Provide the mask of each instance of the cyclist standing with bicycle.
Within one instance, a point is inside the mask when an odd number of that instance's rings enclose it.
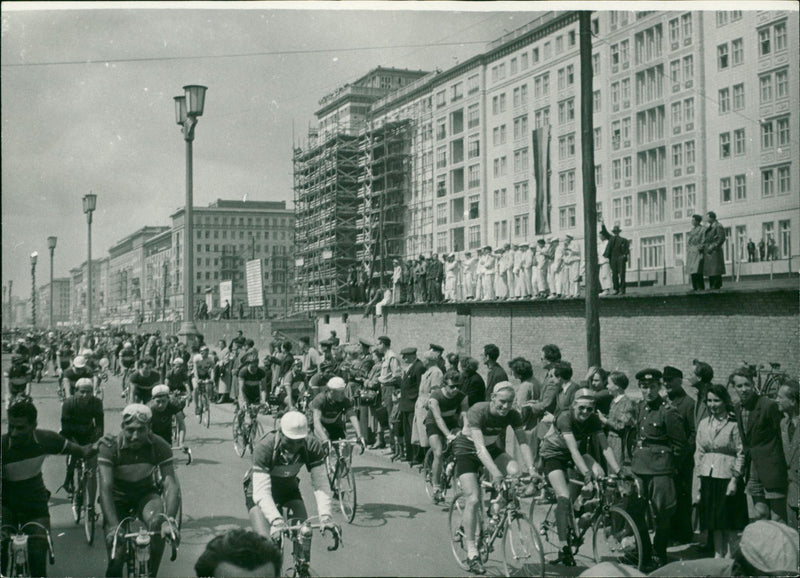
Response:
[[[109,558],[106,576],[122,576],[123,562],[121,550],[116,558],[111,559],[111,550],[116,528],[121,520],[131,513],[138,518],[152,531],[161,532],[153,537],[151,549],[152,573],[156,576],[164,550],[164,537],[178,533],[175,517],[179,510],[181,498],[180,488],[173,466],[173,455],[169,444],[151,431],[152,412],[148,406],[140,404],[129,404],[122,412],[121,433],[107,445],[102,445],[98,458],[100,478],[100,501],[103,512],[107,549]],[[163,512],[169,520],[160,524]],[[156,484],[156,474],[160,474],[161,484]]]
[[[466,416],[466,422],[462,431],[453,443],[454,452],[456,459],[455,471],[461,485],[465,500],[465,508],[463,518],[465,529],[465,543],[470,573],[485,574],[485,569],[479,555],[475,539],[480,493],[478,474],[482,467],[490,474],[495,484],[500,484],[504,478],[503,470],[514,472],[518,470],[518,465],[505,450],[505,440],[508,426],[512,426],[525,467],[532,476],[536,475],[522,417],[518,411],[512,408],[515,396],[514,387],[508,382],[500,382],[495,385],[489,401],[477,403],[470,408]]]
[[[328,381],[324,392],[314,398],[309,406],[313,417],[314,433],[324,444],[330,441],[346,439],[346,420],[350,421],[355,431],[360,444],[365,448],[366,443],[362,435],[360,424],[355,413],[353,401],[345,395],[346,382],[340,377],[333,377]]]
[[[290,411],[281,418],[279,431],[268,432],[256,445],[253,455],[253,466],[244,479],[245,500],[253,529],[260,534],[278,540],[288,525],[280,510],[285,509],[291,519],[307,520],[308,515],[299,487],[298,472],[304,464],[309,471],[322,530],[335,528],[331,514],[332,499],[324,465],[325,451],[319,440],[309,433],[307,419],[301,412]],[[310,561],[310,535],[303,545],[305,561]]]
[[[97,448],[80,446],[68,440],[56,432],[36,428],[38,412],[31,400],[27,399],[12,404],[8,410],[8,433],[2,435],[2,520],[4,525],[19,525],[34,521],[49,530],[50,522],[48,503],[50,493],[45,487],[42,475],[42,466],[47,455],[66,454],[87,459],[97,454]],[[47,544],[44,538],[30,541],[29,560],[32,576],[46,576],[46,562]],[[2,544],[2,568],[6,567],[7,548]]]
[[[79,445],[93,444],[101,438],[104,432],[104,421],[103,402],[94,395],[92,379],[82,378],[76,383],[76,393],[62,404],[61,423],[61,435]],[[86,459],[86,465],[89,472],[88,483],[90,514],[94,515],[94,505],[97,492],[97,485],[96,476],[97,462],[96,458]],[[69,460],[63,487],[70,494],[77,490],[73,486],[75,464],[74,460]]]
[[[427,414],[424,424],[433,455],[431,474],[435,491],[433,500],[436,505],[444,500],[441,485],[442,454],[446,445],[454,440],[457,436],[451,432],[458,427],[459,419],[464,423],[469,408],[467,395],[460,389],[460,374],[455,370],[449,370],[445,376],[443,387],[433,392],[427,403]]]

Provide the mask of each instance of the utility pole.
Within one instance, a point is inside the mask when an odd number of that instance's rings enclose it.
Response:
[[[579,12],[579,34],[581,109],[581,136],[584,218],[584,243],[586,286],[585,305],[587,360],[588,366],[601,366],[599,308],[599,283],[597,245],[597,218],[594,149],[593,103],[593,77],[591,27],[591,11],[586,10]]]

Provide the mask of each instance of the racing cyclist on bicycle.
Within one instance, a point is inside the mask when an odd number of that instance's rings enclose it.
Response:
[[[596,413],[596,398],[594,390],[582,387],[576,393],[569,411],[562,411],[556,418],[541,443],[540,450],[544,471],[557,497],[555,514],[560,547],[559,561],[569,566],[574,566],[575,562],[567,539],[570,525],[572,504],[577,494],[577,488],[574,484],[570,493],[568,474],[574,469],[581,475],[586,486],[606,475],[602,467],[590,454],[599,450],[612,473],[619,474],[620,468],[612,449],[608,446],[602,423]]]
[[[123,565],[122,548],[118,548],[116,558],[110,558],[115,531],[121,520],[131,514],[141,520],[150,531],[160,532],[152,537],[151,548],[151,575],[156,576],[164,550],[164,537],[174,534],[179,539],[178,529],[175,520],[181,501],[180,486],[174,471],[172,450],[167,442],[151,431],[152,412],[148,406],[140,404],[130,404],[123,409],[120,435],[110,440],[110,444],[101,446],[98,458],[100,486],[100,502],[103,514],[108,560],[106,576],[122,576]],[[162,513],[166,514],[168,520],[164,522]],[[161,477],[161,483],[157,484],[156,477]]]
[[[239,381],[239,398],[237,402],[239,406],[238,415],[238,424],[240,428],[244,426],[244,421],[248,408],[252,405],[258,405],[266,402],[266,372],[259,367],[257,354],[253,353],[247,353],[243,359],[244,367],[240,370],[238,375]]]
[[[76,383],[76,393],[62,404],[61,423],[61,435],[79,445],[86,445],[95,443],[101,438],[104,432],[104,414],[102,401],[94,395],[92,379],[82,378]],[[88,477],[89,505],[90,515],[94,515],[94,507],[97,490],[96,473],[97,461],[94,457],[85,461],[89,473]],[[68,494],[73,494],[76,489],[73,485],[75,464],[74,460],[69,460],[63,486]]]
[[[346,420],[350,421],[355,431],[362,448],[366,448],[366,442],[362,435],[361,427],[356,415],[353,401],[345,395],[346,382],[340,377],[334,376],[328,380],[326,389],[314,398],[310,404],[313,422],[313,432],[324,444],[330,441],[346,439]]]
[[[97,379],[93,370],[88,364],[86,356],[78,355],[73,359],[70,367],[63,372],[63,377],[68,381],[68,387],[65,393],[66,398],[74,395],[77,382],[81,379],[86,378],[92,380],[93,386],[97,390]]]
[[[122,369],[123,375],[122,380],[123,398],[129,386],[128,380],[132,372],[135,371],[136,357],[136,352],[131,341],[125,341],[118,355],[119,365]]]
[[[56,370],[58,378],[58,387],[63,389],[63,373],[70,367],[74,354],[74,350],[68,338],[62,340],[57,350],[56,359],[57,368]]]
[[[203,388],[211,388],[213,384],[212,379],[212,373],[214,369],[214,361],[209,358],[209,349],[207,345],[202,345],[197,354],[193,356],[192,363],[192,383],[195,408],[195,413],[200,421],[202,408],[198,403],[199,396],[201,392],[200,387],[201,383]],[[209,389],[207,392],[210,400],[214,400],[214,392]]]
[[[185,400],[176,398],[167,385],[159,384],[153,388],[151,400],[148,404],[152,412],[151,427],[152,432],[160,436],[173,447],[174,442],[177,442],[182,451],[187,457],[187,465],[191,464],[192,458],[191,452],[184,442],[185,426],[183,412]],[[178,424],[178,440],[173,440],[172,420],[174,416]]]
[[[2,524],[15,526],[34,521],[49,530],[50,522],[48,503],[50,493],[45,487],[42,475],[42,465],[47,455],[66,454],[87,459],[97,454],[97,450],[91,446],[84,447],[71,442],[56,432],[37,428],[37,409],[29,398],[12,403],[8,410],[8,433],[2,435]],[[29,542],[29,564],[32,576],[46,576],[47,564],[46,560],[47,546],[45,539],[36,539]],[[2,552],[2,566],[5,570],[8,550],[3,543]],[[31,534],[40,534],[41,530],[37,528]]]
[[[155,369],[155,362],[152,357],[146,356],[139,361],[138,368],[129,378],[129,387],[133,388],[132,393],[132,398],[134,403],[147,404],[150,400],[152,396],[152,389],[161,382],[160,375]]]
[[[281,419],[279,430],[267,433],[257,444],[253,454],[253,466],[244,479],[245,499],[253,530],[262,535],[269,536],[277,542],[288,525],[281,513],[281,509],[286,509],[289,519],[307,520],[308,515],[299,487],[298,472],[304,464],[310,474],[322,530],[335,528],[331,514],[332,500],[324,466],[326,456],[323,446],[315,436],[309,435],[307,418],[301,412],[289,411]],[[306,562],[310,561],[311,542],[310,538],[303,543],[303,557]]]
[[[443,386],[433,392],[427,403],[427,415],[424,421],[426,432],[433,455],[431,474],[435,491],[433,500],[436,505],[444,500],[441,485],[442,455],[447,443],[454,441],[456,437],[452,430],[459,428],[459,421],[463,422],[469,407],[466,394],[460,390],[460,374],[455,370],[449,370],[445,376]]]
[[[7,393],[5,402],[6,408],[20,395],[30,396],[31,390],[31,368],[25,361],[24,356],[18,353],[13,353],[11,359],[11,365],[5,375],[6,379],[6,389]]]
[[[485,574],[485,569],[480,559],[475,539],[480,491],[478,476],[481,466],[490,474],[494,483],[499,484],[504,478],[503,470],[509,473],[519,472],[519,466],[505,450],[505,440],[508,426],[512,426],[524,464],[531,476],[536,476],[530,448],[525,434],[523,418],[513,406],[516,391],[508,381],[496,383],[489,401],[476,403],[468,410],[464,427],[453,443],[454,454],[456,459],[455,471],[461,485],[465,500],[465,508],[463,518],[465,534],[465,545],[470,573]]]

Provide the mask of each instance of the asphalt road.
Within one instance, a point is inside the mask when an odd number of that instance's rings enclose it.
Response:
[[[384,452],[367,451],[364,455],[354,455],[353,464],[357,476],[358,508],[354,523],[346,524],[337,510],[335,518],[344,526],[344,546],[336,552],[326,552],[324,540],[315,534],[312,552],[312,569],[320,576],[459,576],[465,574],[455,562],[449,547],[447,514],[444,508],[435,507],[428,500],[420,474],[405,464],[391,463]],[[234,452],[231,440],[232,405],[213,405],[210,429],[200,426],[193,416],[187,416],[188,442],[195,458],[188,467],[182,453],[176,451],[177,473],[183,494],[184,519],[181,545],[176,562],[170,562],[166,553],[159,576],[194,576],[193,565],[209,540],[231,528],[249,526],[243,498],[241,480],[250,463],[249,453],[240,459]],[[95,545],[85,544],[82,527],[74,524],[66,494],[54,492],[62,483],[65,470],[65,458],[55,456],[47,459],[43,469],[46,486],[53,492],[50,506],[56,561],[49,569],[49,576],[103,576],[105,571],[106,556],[102,543],[102,528],[98,525]],[[33,388],[33,395],[39,411],[39,427],[59,431],[60,408],[54,377],[47,377]],[[106,432],[119,432],[121,406],[119,378],[112,376],[105,388]],[[301,470],[302,489],[309,510],[314,513],[315,505],[306,470]],[[502,575],[498,548],[487,567],[489,575]],[[578,558],[578,567],[567,569],[575,575],[593,563],[588,557]],[[548,568],[549,575],[564,575],[565,567]],[[3,370],[8,366],[8,356],[3,356]],[[591,552],[591,543],[584,546],[586,554]],[[270,427],[272,418],[264,418]],[[544,515],[544,511],[537,513],[537,519]]]

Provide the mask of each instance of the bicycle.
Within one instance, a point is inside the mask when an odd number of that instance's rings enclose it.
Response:
[[[2,540],[3,544],[8,543],[8,561],[2,576],[11,577],[32,577],[30,566],[28,542],[30,538],[46,540],[49,565],[55,564],[55,558],[53,544],[50,532],[47,528],[38,522],[31,521],[17,526],[9,525],[3,525],[0,531],[3,535]],[[38,528],[45,534],[26,534],[25,529],[29,527]]]
[[[129,379],[133,372],[131,368],[127,367],[123,367],[122,375],[121,384],[122,391],[121,396],[122,399],[126,399],[129,404],[131,401],[132,395],[129,384]]]
[[[74,468],[73,473],[72,513],[74,521],[77,525],[83,520],[84,532],[87,544],[92,545],[94,540],[95,529],[96,523],[99,517],[95,503],[97,498],[95,494],[94,500],[90,499],[88,482],[89,480],[90,471],[87,467],[84,459],[67,457],[68,468],[72,459]]]
[[[200,379],[198,383],[198,393],[197,402],[195,410],[199,422],[205,425],[206,429],[210,427],[210,412],[211,402],[209,388],[214,382],[210,379]]]
[[[104,357],[99,360],[99,368],[96,373],[98,380],[96,391],[95,395],[102,401],[104,397],[104,389],[103,384],[107,382],[109,378],[108,372],[108,368],[110,363],[107,358]]]
[[[237,405],[233,418],[233,443],[235,452],[239,457],[243,457],[248,448],[252,456],[254,448],[254,443],[260,436],[263,430],[257,416],[263,411],[269,411],[269,407],[264,404],[249,404],[245,409]]]
[[[359,440],[346,439],[342,440],[328,441],[328,453],[325,464],[330,487],[344,517],[348,523],[352,523],[355,516],[357,501],[355,473],[352,469],[352,445],[360,445]],[[360,455],[365,451],[362,445]]]
[[[769,362],[769,367],[763,363],[755,365],[743,361],[743,366],[749,368],[756,378],[756,390],[758,394],[763,395],[774,400],[777,396],[779,388],[783,385],[790,385],[797,381],[787,371],[781,370],[781,364],[776,362]]]
[[[135,517],[129,516],[119,522],[115,530],[112,544],[111,559],[116,557],[119,538],[123,540],[125,563],[128,577],[143,578],[150,578],[150,553],[152,536],[160,534],[160,530],[154,531],[148,531],[145,525]],[[170,543],[171,549],[170,561],[174,561],[177,557],[178,544],[175,529],[168,517],[160,512],[160,517],[169,522],[172,530],[170,536],[166,538]],[[138,531],[129,531],[134,524],[138,524]]]
[[[442,463],[440,479],[438,485],[433,478],[433,473],[432,468],[434,455],[432,447],[428,449],[423,460],[422,469],[426,492],[429,498],[434,500],[434,504],[438,504],[446,502],[446,494],[453,484],[455,465],[455,456],[452,449],[452,442],[448,442],[443,450],[441,458]],[[436,492],[437,486],[441,489],[441,499],[437,500]]]
[[[482,490],[476,517],[476,543],[481,562],[485,564],[494,550],[494,542],[498,539],[502,540],[501,550],[504,576],[544,576],[544,553],[539,533],[533,523],[523,515],[518,491],[532,480],[529,476],[519,477],[505,476],[501,482],[496,497],[491,499],[488,510],[485,506]],[[449,523],[451,550],[459,566],[464,570],[469,570],[466,547],[466,536],[463,520],[466,502],[463,492],[458,492],[454,497],[449,510]],[[481,489],[493,488],[493,484],[482,480]]]
[[[283,556],[284,566],[280,575],[293,577],[304,578],[314,575],[310,567],[309,552],[307,545],[311,538],[314,529],[321,529],[321,524],[311,520],[318,520],[318,517],[310,517],[305,522],[295,521],[284,528],[278,546],[284,551],[285,541],[282,536],[285,536],[293,543],[292,557],[290,562],[288,555]],[[333,546],[327,546],[328,551],[338,550],[343,544],[341,527],[335,524],[333,528],[327,527],[322,534],[329,533],[333,541]]]
[[[564,564],[570,566],[575,564],[574,559],[586,539],[587,532],[592,528],[592,553],[595,563],[606,561],[625,564],[643,569],[646,562],[644,554],[644,543],[638,527],[630,514],[618,505],[621,495],[619,488],[620,477],[610,476],[596,480],[596,493],[593,497],[588,491],[586,496],[582,493],[571,510],[570,522],[567,537],[567,544],[569,548],[569,557]],[[549,504],[545,517],[540,526],[540,532],[545,542],[560,551],[555,516],[555,504]],[[538,505],[535,500],[531,503],[529,515],[532,520],[535,509]],[[582,480],[570,480],[569,483],[589,488]]]

